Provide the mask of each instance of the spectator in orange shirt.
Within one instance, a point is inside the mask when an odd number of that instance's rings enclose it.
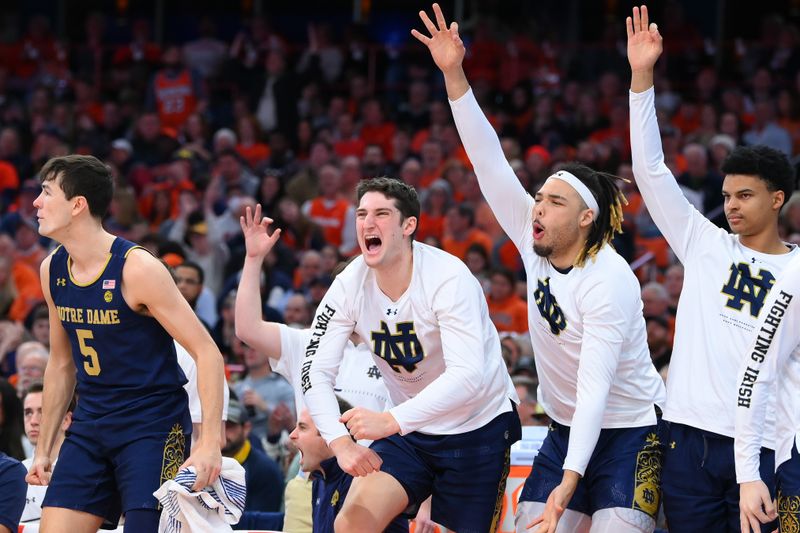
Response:
[[[488,252],[494,247],[491,238],[484,232],[475,227],[475,215],[473,207],[465,202],[449,208],[446,215],[445,228],[445,235],[442,241],[443,250],[465,261],[467,249],[473,244],[478,244],[484,247]]]
[[[340,170],[335,165],[323,165],[319,171],[319,187],[320,195],[305,202],[302,207],[303,214],[313,223],[322,228],[323,235],[326,243],[336,246],[343,255],[351,255],[357,247],[355,231],[355,207],[341,195],[342,178]]]
[[[528,325],[527,304],[517,294],[515,288],[516,279],[510,270],[501,267],[494,270],[490,278],[490,286],[487,300],[490,317],[499,332],[511,332],[520,333],[528,331]]]
[[[420,152],[422,165],[419,186],[423,188],[428,187],[435,180],[441,178],[445,167],[444,150],[440,142],[432,139],[427,141],[423,144]]]
[[[452,187],[448,182],[442,179],[438,179],[433,182],[422,195],[422,209],[419,219],[416,239],[422,242],[431,235],[441,241],[444,234],[445,215],[452,204]]]
[[[257,121],[255,117],[251,115],[247,115],[238,119],[237,124],[237,131],[238,143],[236,147],[237,152],[247,163],[253,169],[258,168],[259,165],[269,159],[271,152],[269,146],[260,140],[261,132]]]
[[[333,145],[334,151],[339,158],[343,158],[347,156],[353,156],[362,157],[366,146],[365,140],[359,137],[357,133],[352,115],[348,113],[342,113],[337,119]],[[379,146],[383,149],[382,139],[373,139],[371,143]]]
[[[391,151],[392,141],[396,128],[395,124],[384,119],[384,115],[381,103],[378,99],[372,98],[365,101],[361,108],[361,113],[362,123],[360,133],[360,138],[367,144],[379,144],[387,154]]]

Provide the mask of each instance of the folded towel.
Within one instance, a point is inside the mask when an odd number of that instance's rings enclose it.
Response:
[[[199,491],[191,491],[196,479],[196,472],[193,466],[179,470],[174,480],[166,481],[154,494],[163,507],[159,523],[159,533],[196,533],[233,531],[231,525],[239,523],[245,504],[246,495],[245,470],[235,459],[223,457],[221,474],[215,482]]]

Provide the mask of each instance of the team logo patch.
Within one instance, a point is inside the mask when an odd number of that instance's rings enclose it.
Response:
[[[785,496],[779,490],[777,501],[777,507],[779,522],[779,530],[783,533],[800,533],[800,496],[795,495],[791,496]]]
[[[56,286],[60,286],[62,287],[66,286],[66,279],[64,278],[57,278],[56,281]]]
[[[110,280],[103,280],[102,284],[102,288],[103,290],[110,289],[114,289],[116,284],[116,280],[112,279]]]
[[[331,505],[332,507],[336,507],[339,501],[340,497],[339,491],[337,489],[333,494],[331,500]]]
[[[550,279],[549,277],[543,280],[539,279],[537,282],[537,288],[534,292],[534,300],[541,315],[549,324],[551,333],[558,335],[566,328],[567,324],[564,314],[557,302],[555,296],[551,294],[549,285]]]
[[[729,300],[725,303],[726,307],[739,311],[743,309],[744,305],[748,303],[750,314],[754,317],[758,317],[769,291],[775,282],[775,277],[767,270],[759,269],[758,275],[753,275],[748,263],[731,264],[729,278],[721,290],[721,294],[727,295]]]
[[[104,294],[104,298],[105,302],[109,303],[112,301],[113,297],[113,295],[111,291],[110,290],[106,290]]]
[[[661,494],[661,471],[662,467],[660,443],[656,434],[652,433],[647,436],[644,448],[637,455],[637,461],[635,475],[633,502],[632,508],[644,512],[655,519],[658,510]]]
[[[424,357],[424,352],[421,344],[415,332],[414,322],[402,322],[395,325],[396,333],[392,335],[386,322],[381,321],[381,329],[377,331],[372,331],[371,336],[373,352],[388,363],[394,371],[400,373],[400,366],[410,373],[416,370],[416,366]]]

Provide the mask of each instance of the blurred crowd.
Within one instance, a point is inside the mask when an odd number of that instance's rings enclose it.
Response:
[[[393,176],[417,187],[423,205],[417,238],[460,257],[484,286],[492,320],[501,334],[503,354],[523,402],[519,410],[525,424],[547,423],[536,402],[536,371],[527,331],[526,285],[519,256],[484,201],[452,121],[441,80],[429,58],[411,42],[384,44],[357,23],[340,29],[325,21],[308,25],[304,39],[290,39],[265,18],[244,19],[233,39],[221,39],[211,18],[200,19],[195,38],[183,43],[155,43],[148,20],[131,20],[128,42],[110,42],[107,15],[95,13],[86,18],[82,41],[56,40],[47,17],[33,16],[15,39],[0,44],[0,401],[0,450],[20,458],[30,454],[20,397],[41,378],[48,356],[49,319],[39,283],[38,265],[54,245],[39,237],[33,200],[39,193],[38,170],[49,158],[71,153],[94,154],[113,168],[117,187],[105,225],[111,232],[146,246],[173,269],[178,287],[213,336],[226,359],[231,387],[247,409],[250,439],[270,452],[268,436],[294,426],[291,387],[270,371],[267,358],[234,337],[234,301],[245,250],[238,216],[259,202],[283,234],[263,268],[261,288],[266,319],[307,328],[339,262],[357,253],[354,188],[360,179],[380,175]],[[628,75],[622,26],[609,24],[600,41],[575,45],[538,37],[523,24],[505,24],[481,15],[461,30],[468,42],[465,66],[475,93],[501,137],[505,154],[524,187],[533,193],[562,162],[576,160],[625,179],[625,231],[614,244],[640,278],[649,343],[654,363],[666,379],[683,271],[642,204],[630,166],[627,90]],[[723,228],[720,163],[737,144],[766,144],[795,158],[800,151],[800,54],[798,26],[776,15],[762,19],[760,39],[735,41],[721,51],[688,22],[679,3],[669,3],[659,27],[669,44],[657,75],[657,104],[666,160],[692,204]],[[789,198],[780,224],[783,238],[800,245],[800,195]]]

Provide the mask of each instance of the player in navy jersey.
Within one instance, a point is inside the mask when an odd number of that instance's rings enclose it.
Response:
[[[42,531],[78,533],[95,531],[104,523],[116,524],[121,513],[126,515],[125,531],[157,532],[160,507],[152,492],[184,466],[194,465],[198,474],[195,490],[215,481],[221,466],[219,440],[222,403],[222,358],[216,346],[180,293],[166,268],[147,251],[104,230],[101,223],[112,197],[113,181],[109,168],[93,157],[74,155],[51,159],[41,170],[42,191],[35,201],[40,233],[62,244],[42,262],[40,276],[49,311],[51,355],[44,375],[43,420],[34,458],[27,480],[32,484],[50,485],[43,504]],[[186,393],[182,387],[186,380],[178,364],[173,338],[187,348],[197,362],[204,431],[190,458],[184,461],[191,427]],[[58,427],[76,387],[80,398],[69,433],[53,472],[50,454]]]

